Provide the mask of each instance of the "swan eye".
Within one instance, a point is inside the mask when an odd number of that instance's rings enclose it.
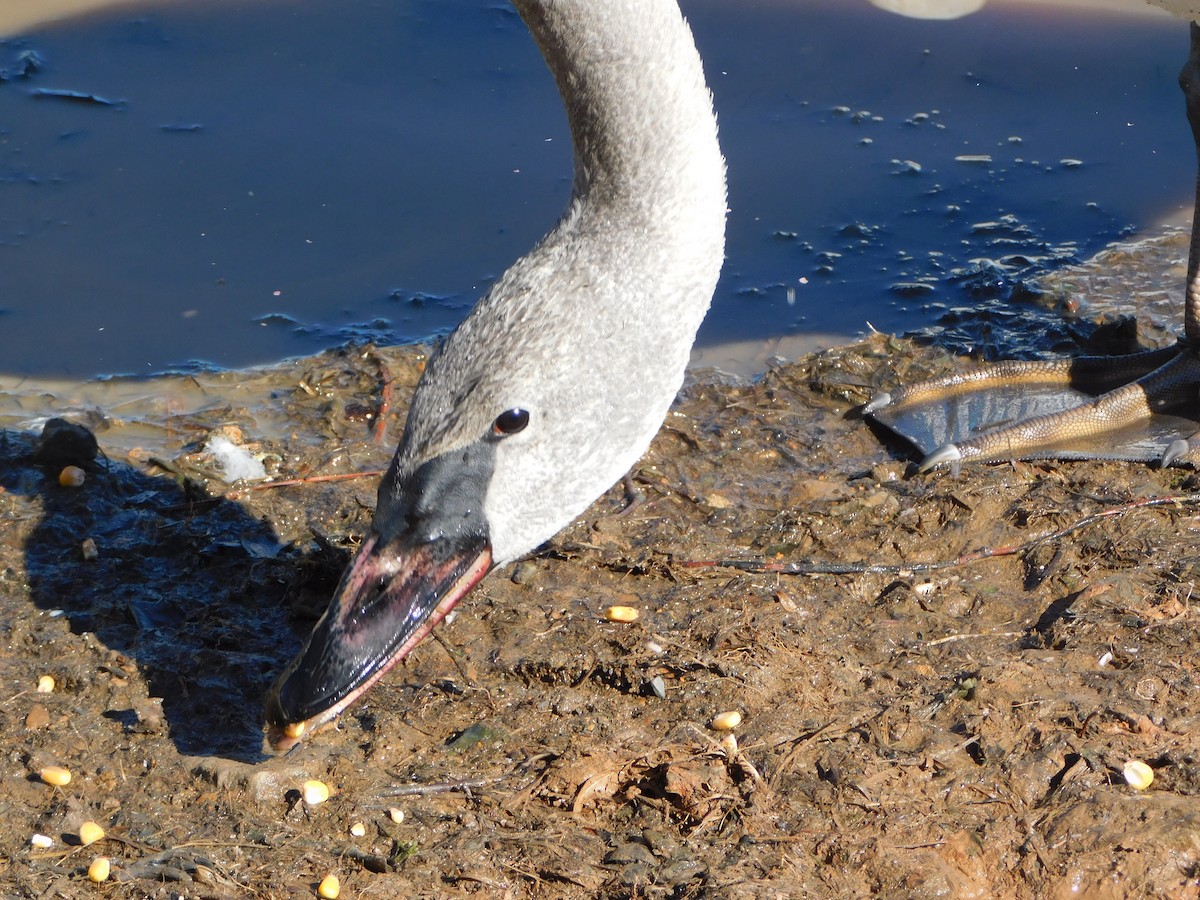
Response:
[[[492,427],[492,434],[496,437],[506,437],[520,432],[528,425],[530,416],[527,410],[519,408],[514,408],[501,413],[495,420]]]

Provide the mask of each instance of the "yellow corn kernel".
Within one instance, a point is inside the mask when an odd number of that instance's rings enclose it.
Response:
[[[105,835],[104,829],[99,825],[93,821],[87,821],[80,826],[79,833],[79,838],[81,845],[86,846],[102,839]]]
[[[710,724],[712,729],[723,731],[731,731],[739,726],[742,721],[742,715],[738,710],[733,710],[718,714],[712,720]]]
[[[324,782],[315,779],[305,781],[302,790],[302,795],[305,803],[309,805],[316,805],[325,802],[330,797],[330,791],[328,787]]]
[[[639,616],[639,611],[634,607],[619,605],[614,605],[608,607],[605,611],[604,615],[607,620],[613,622],[630,623],[636,621]]]
[[[324,877],[318,886],[317,891],[318,895],[325,900],[336,900],[340,892],[340,884],[338,879],[334,874],[330,874]]]
[[[61,471],[58,479],[61,486],[66,487],[79,487],[86,481],[86,474],[84,470],[77,466],[66,466]]]
[[[41,675],[38,680],[36,689],[38,693],[52,693],[57,685],[52,675]]]
[[[70,783],[72,776],[70,771],[64,767],[55,765],[51,765],[42,768],[39,772],[39,776],[43,782],[56,786],[65,786]]]
[[[305,723],[303,722],[288,723],[284,728],[284,732],[286,736],[293,739],[297,739],[301,737],[305,730]]]
[[[1136,790],[1141,791],[1147,789],[1154,780],[1154,771],[1149,765],[1140,760],[1129,760],[1124,764],[1123,773],[1124,777],[1128,784]]]
[[[101,883],[105,881],[109,878],[111,868],[109,859],[105,857],[98,857],[93,860],[88,869],[88,876],[89,880],[95,883]]]

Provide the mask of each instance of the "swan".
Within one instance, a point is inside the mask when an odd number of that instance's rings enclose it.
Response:
[[[1196,421],[1162,414],[1181,404],[1196,401],[1200,383],[1200,176],[1197,176],[1197,213],[1193,220],[1186,285],[1184,334],[1174,346],[1121,357],[1095,357],[1037,362],[1005,361],[879,393],[862,408],[864,414],[907,436],[922,435],[913,442],[921,444],[929,426],[952,437],[920,460],[919,471],[929,471],[941,465],[1009,459],[1062,458],[1157,459],[1163,467],[1179,463],[1200,464],[1200,435]],[[1200,3],[1195,0],[1147,0],[1172,13],[1192,20],[1189,55],[1179,77],[1200,166],[1200,25]]]
[[[303,649],[280,675],[265,701],[268,741],[284,751],[336,717],[414,648],[489,571],[519,558],[561,530],[626,473],[649,446],[681,384],[697,329],[709,306],[723,260],[726,212],[725,164],[718,142],[712,101],[692,35],[674,0],[513,0],[558,85],[572,134],[574,175],[570,202],[559,221],[526,256],[513,263],[431,358],[412,398],[404,433],[379,489],[372,526]]]

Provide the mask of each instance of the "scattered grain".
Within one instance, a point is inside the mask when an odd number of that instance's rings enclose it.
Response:
[[[1147,789],[1154,780],[1154,771],[1149,765],[1140,760],[1129,760],[1124,764],[1123,774],[1125,779],[1130,786],[1139,791]]]
[[[42,768],[39,772],[39,776],[45,783],[61,787],[69,784],[72,778],[71,772],[63,766],[51,765]]]
[[[324,877],[318,886],[317,891],[318,895],[326,900],[336,900],[340,892],[340,884],[338,879],[334,874],[330,874]]]
[[[103,838],[105,835],[104,829],[94,821],[87,821],[80,826],[78,835],[81,845],[87,846]]]
[[[618,605],[608,606],[604,614],[607,620],[613,622],[630,623],[636,621],[639,616],[639,611],[634,607]]]
[[[738,710],[733,710],[718,714],[712,720],[710,724],[712,729],[723,731],[730,731],[738,727],[742,721],[742,715]]]
[[[66,487],[79,487],[86,481],[86,474],[84,470],[77,466],[66,466],[61,471],[58,479],[61,486]]]
[[[109,859],[105,857],[98,857],[93,860],[88,869],[88,876],[89,880],[95,883],[101,883],[105,881],[109,878],[111,868]]]
[[[330,795],[330,790],[324,782],[313,779],[304,782],[302,789],[302,795],[305,803],[309,805],[317,805],[326,801]]]

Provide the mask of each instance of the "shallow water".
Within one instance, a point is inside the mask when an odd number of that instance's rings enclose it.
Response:
[[[312,352],[359,336],[387,342],[420,339],[452,327],[497,274],[536,239],[562,208],[569,186],[569,142],[554,88],[521,24],[508,7],[493,3],[225,2],[188,9],[139,5],[37,28],[0,46],[0,212],[0,372],[75,379],[105,373],[154,373],[198,363],[240,367]],[[1162,15],[1004,4],[953,22],[918,21],[843,2],[737,4],[691,0],[684,3],[710,76],[730,167],[730,232],[727,266],[699,346],[713,360],[716,347],[743,341],[742,356],[765,355],[775,338],[793,338],[788,347],[838,342],[873,327],[902,333],[934,328],[957,306],[981,318],[977,329],[952,312],[954,349],[995,341],[986,319],[1030,273],[1090,254],[1115,238],[1177,214],[1190,200],[1194,162],[1174,76],[1186,50],[1186,27]],[[25,51],[37,53],[37,70],[20,78]],[[38,94],[71,90],[92,99]]]

